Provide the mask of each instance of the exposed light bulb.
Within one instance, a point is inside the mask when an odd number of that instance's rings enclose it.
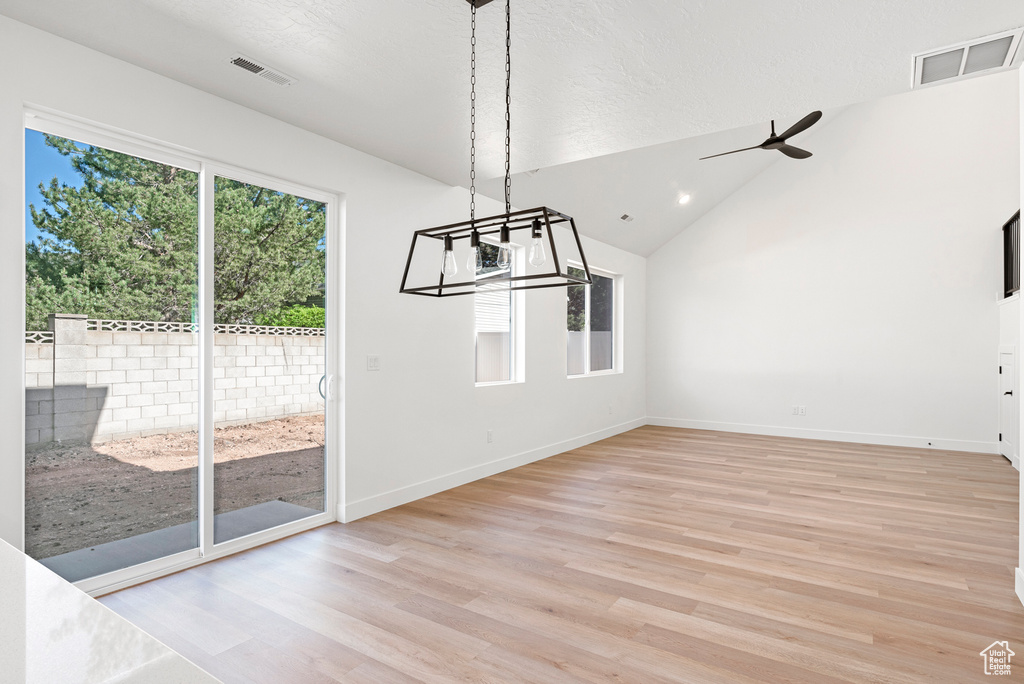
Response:
[[[546,260],[545,249],[541,238],[534,238],[531,245],[529,261],[533,266],[538,267],[543,266]]]
[[[482,254],[479,245],[480,234],[474,229],[471,234],[470,239],[470,252],[466,264],[467,270],[472,273],[478,273],[482,270],[483,266]]]
[[[503,270],[511,267],[512,257],[512,248],[510,242],[510,233],[507,223],[500,228],[500,241],[497,262],[498,267]]]
[[[449,234],[444,237],[444,251],[441,271],[444,276],[451,277],[457,274],[458,270],[454,254],[453,239]]]
[[[688,193],[679,197],[678,202],[680,205],[684,205],[688,203],[691,199],[691,197]]]
[[[536,267],[540,267],[545,263],[546,257],[543,241],[540,220],[534,219],[532,226],[532,242],[529,257],[529,262]]]

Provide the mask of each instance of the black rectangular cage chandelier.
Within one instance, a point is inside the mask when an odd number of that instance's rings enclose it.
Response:
[[[478,219],[475,212],[476,102],[476,11],[493,0],[467,0],[471,6],[470,189],[470,218],[466,221],[414,231],[400,287],[400,293],[437,297],[472,294],[496,289],[520,290],[559,287],[591,283],[591,274],[573,218],[546,207],[512,212],[511,206],[510,127],[511,35],[510,0],[506,0],[505,176],[505,213]],[[485,267],[482,255],[488,245],[496,255],[489,267]],[[514,242],[514,236],[525,236],[529,233],[529,259],[522,259],[526,241]],[[457,250],[467,257],[464,271],[460,273]],[[576,262],[571,270],[570,261]]]

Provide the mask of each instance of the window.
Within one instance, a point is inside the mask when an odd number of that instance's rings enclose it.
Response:
[[[615,370],[617,349],[615,321],[616,279],[612,274],[602,275],[591,270],[593,285],[572,285],[567,288],[567,375],[572,376]],[[584,278],[585,272],[581,269],[570,267],[570,274]]]
[[[514,298],[507,281],[485,286],[474,295],[476,342],[476,383],[511,382],[514,378]],[[477,277],[490,275],[501,271],[497,264],[498,246],[481,241],[480,250],[483,265]]]
[[[1004,297],[1010,297],[1019,290],[1020,268],[1020,210],[1003,226],[1003,264],[1004,286]]]

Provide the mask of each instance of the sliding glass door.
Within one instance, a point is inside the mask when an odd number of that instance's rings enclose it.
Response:
[[[83,581],[83,588],[103,587],[238,549],[330,520],[329,416],[334,407],[328,301],[333,301],[328,263],[339,263],[332,244],[333,198],[235,170],[225,169],[63,123],[30,119],[34,127],[26,129],[25,474],[26,552],[70,581]]]

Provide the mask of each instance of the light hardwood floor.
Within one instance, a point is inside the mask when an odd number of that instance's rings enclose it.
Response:
[[[1024,676],[1024,610],[1012,590],[1017,551],[1017,473],[1002,456],[753,436],[648,426],[358,521],[331,525],[102,598],[103,602],[226,682],[312,682],[638,682],[986,682],[980,651],[1000,639],[1018,653],[1013,682]]]

